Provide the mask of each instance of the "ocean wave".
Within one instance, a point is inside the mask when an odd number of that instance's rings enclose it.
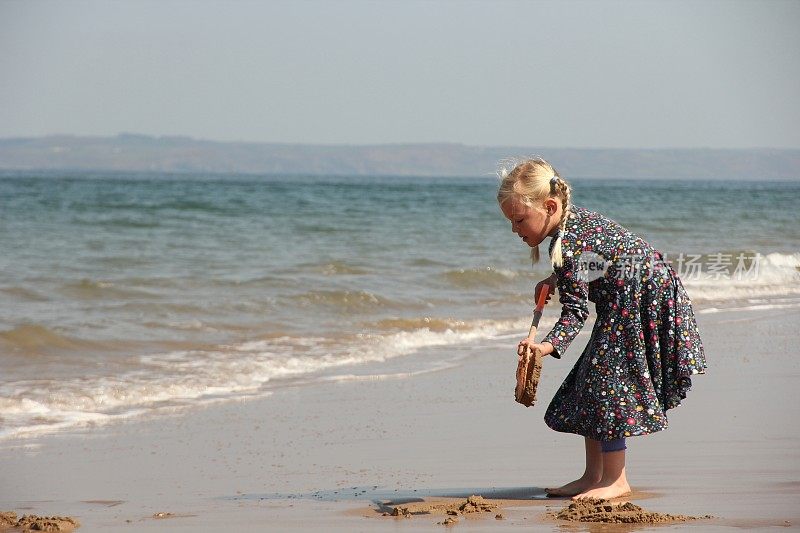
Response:
[[[97,281],[89,279],[82,279],[81,281],[64,284],[59,290],[59,292],[70,297],[82,300],[119,299],[144,298],[158,298],[159,294],[143,290],[121,287],[112,282],[106,281]]]
[[[179,288],[184,284],[184,279],[161,274],[163,275],[147,277],[143,276],[132,276],[118,279],[116,282],[124,286],[137,287],[155,288],[159,290],[166,288]],[[101,259],[97,262],[102,262],[109,261],[113,263],[119,261],[116,266],[125,266],[129,258],[135,265],[137,258],[113,257],[114,256]],[[139,260],[142,265],[150,264],[145,260]]]
[[[348,230],[342,227],[338,227],[331,225],[320,225],[316,223],[312,224],[307,223],[295,222],[292,229],[295,234],[300,235],[320,235],[331,234],[346,233]]]
[[[415,353],[424,348],[463,344],[527,329],[527,320],[478,320],[456,324],[455,328],[433,330],[428,327],[382,333],[308,337],[273,334],[260,339],[202,350],[182,350],[138,356],[136,367],[113,375],[87,376],[71,379],[51,379],[22,380],[0,384],[0,410],[3,428],[0,437],[23,436],[39,432],[89,424],[100,424],[123,418],[230,399],[261,396],[270,392],[268,384],[295,379],[329,380],[334,379],[349,380],[352,373],[337,374],[337,369],[370,363],[379,363]],[[411,376],[426,369],[411,368],[403,372],[388,373],[396,377]],[[424,368],[434,369],[440,366],[434,362]],[[378,371],[372,374],[380,376],[387,373]]]
[[[455,287],[464,288],[495,286],[507,285],[510,281],[521,275],[511,270],[499,269],[492,267],[479,268],[450,270],[441,274],[446,281]]]
[[[31,324],[24,324],[12,329],[0,332],[0,344],[5,354],[38,355],[50,352],[68,350],[72,351],[90,349],[95,350],[106,346],[102,343],[71,337],[57,332],[41,325]]]
[[[310,265],[310,270],[327,276],[342,275],[359,275],[368,273],[368,270],[352,265],[342,261],[332,261],[327,263],[316,265]]]
[[[107,307],[116,311],[125,311],[137,313],[154,317],[168,317],[174,314],[183,315],[210,315],[212,311],[198,302],[197,304],[160,301],[151,302],[145,301],[130,301],[119,304],[112,305]]]
[[[301,307],[325,307],[335,311],[360,312],[381,308],[398,307],[404,307],[400,303],[365,290],[312,290],[304,293],[292,296],[287,298],[291,303]]]
[[[130,217],[113,218],[99,217],[82,217],[74,217],[71,221],[72,223],[86,226],[111,227],[118,229],[148,229],[160,227],[161,225],[159,221],[150,219],[146,220]]]
[[[18,300],[25,301],[40,302],[49,300],[47,297],[34,290],[23,287],[1,287],[0,291]]]
[[[283,288],[296,282],[288,276],[274,275],[270,274],[253,277],[227,278],[219,278],[205,279],[199,277],[195,279],[188,279],[183,282],[190,287],[206,287],[211,286],[237,288],[262,288],[266,289],[275,288]]]
[[[218,330],[197,319],[191,319],[193,320],[181,321],[153,322],[148,322],[142,323],[145,327],[157,329],[179,330],[194,331],[208,331],[213,332]]]
[[[409,260],[408,264],[412,266],[419,266],[423,267],[432,266],[444,266],[447,264],[433,259],[427,258],[414,258],[416,259]]]
[[[458,331],[468,329],[471,327],[468,322],[461,320],[427,317],[413,317],[409,318],[390,318],[364,324],[366,329],[391,330],[398,330],[409,331],[427,329],[431,331],[440,332],[449,330]]]
[[[107,267],[118,268],[122,269],[140,266],[149,265],[153,261],[142,257],[130,256],[107,256],[105,257],[101,257],[94,260],[97,264],[103,265]]]

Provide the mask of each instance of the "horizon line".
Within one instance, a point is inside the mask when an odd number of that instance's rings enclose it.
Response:
[[[451,141],[403,141],[380,143],[355,143],[351,142],[331,143],[288,141],[259,141],[237,140],[223,140],[178,134],[152,134],[128,132],[117,132],[119,133],[102,135],[94,134],[57,133],[29,136],[18,136],[0,137],[0,142],[7,141],[42,140],[61,137],[89,139],[114,139],[127,137],[157,140],[181,140],[222,144],[270,145],[293,146],[326,147],[330,148],[379,147],[445,146],[459,146],[471,148],[524,149],[533,148],[547,150],[617,150],[656,151],[689,150],[745,151],[759,150],[800,151],[800,147],[755,146],[747,147],[676,146],[654,147],[613,147],[591,146],[555,146],[533,145],[505,145],[473,144]]]

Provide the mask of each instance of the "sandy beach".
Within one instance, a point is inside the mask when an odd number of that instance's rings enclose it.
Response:
[[[193,2],[0,0],[0,41],[3,45],[0,121],[0,533],[304,532],[535,531],[563,533],[655,531],[800,531],[800,110],[797,104],[800,1],[743,0],[591,2],[484,0]],[[527,344],[537,358],[518,360],[517,350]]]
[[[0,451],[3,473],[0,489],[0,511],[74,516],[82,524],[79,531],[364,531],[441,530],[441,516],[419,515],[409,519],[381,516],[381,504],[481,495],[500,504],[503,520],[495,520],[494,513],[463,519],[454,527],[479,530],[527,527],[547,531],[564,527],[545,515],[569,502],[544,498],[542,487],[574,479],[582,470],[582,439],[548,430],[541,419],[547,403],[587,338],[588,325],[562,360],[546,359],[539,406],[527,409],[513,402],[513,338],[505,351],[475,344],[465,349],[460,367],[408,377],[358,378],[280,390],[261,400],[220,404],[163,417],[34,438],[5,441]],[[670,413],[671,428],[659,434],[630,440],[628,458],[629,479],[634,490],[631,500],[652,511],[717,518],[670,526],[699,528],[703,531],[800,526],[800,413],[796,385],[800,376],[800,362],[795,354],[800,311],[793,309],[699,312],[698,318],[709,358],[709,374],[697,377],[685,404]],[[572,525],[569,530],[593,530],[590,525]],[[647,529],[646,525],[627,525],[624,531]]]

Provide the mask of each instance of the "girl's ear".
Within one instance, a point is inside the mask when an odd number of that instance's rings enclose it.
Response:
[[[544,203],[544,207],[548,215],[553,215],[557,212],[559,203],[556,199],[552,198],[547,198]]]

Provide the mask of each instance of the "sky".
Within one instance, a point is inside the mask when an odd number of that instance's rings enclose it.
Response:
[[[467,145],[618,148],[800,148],[800,1],[767,0],[617,1],[266,1],[74,1],[0,0],[0,138],[55,134],[110,135],[126,132],[154,135],[182,135],[212,140],[323,144],[463,143]]]

